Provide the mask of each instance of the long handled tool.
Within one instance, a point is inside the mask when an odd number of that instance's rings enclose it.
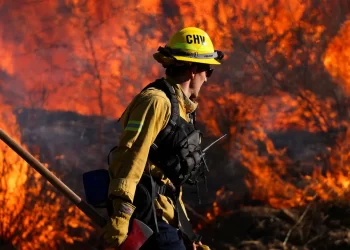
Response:
[[[15,141],[6,133],[0,128],[0,139],[5,143],[13,150],[46,179],[83,212],[95,223],[102,228],[106,225],[107,221],[104,217],[99,214],[93,207],[83,200],[51,172],[32,155],[20,145]],[[151,235],[152,235],[153,231],[146,225],[142,222],[136,219],[134,219],[132,223],[131,230],[129,233],[127,238],[120,248],[122,250],[138,250]]]
[[[0,128],[0,139],[5,143],[20,156],[31,166],[45,178],[55,187],[66,197],[72,202],[83,212],[96,224],[101,227],[105,226],[107,222],[105,218],[98,213],[95,209],[83,200],[67,186],[50,171],[42,164],[31,154],[25,149],[15,141],[4,131]]]

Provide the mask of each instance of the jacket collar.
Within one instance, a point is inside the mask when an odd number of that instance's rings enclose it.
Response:
[[[185,95],[182,89],[180,84],[176,83],[176,82],[173,78],[169,77],[168,76],[165,80],[171,85],[173,86],[178,100],[182,108],[186,110],[186,113],[190,113],[194,112],[197,108],[198,107],[198,103],[191,100]]]

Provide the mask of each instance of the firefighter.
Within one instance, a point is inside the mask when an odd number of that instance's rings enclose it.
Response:
[[[110,158],[109,171],[111,179],[109,189],[109,198],[112,204],[109,223],[103,230],[103,239],[107,246],[117,249],[127,237],[130,219],[135,218],[140,219],[153,229],[155,233],[148,240],[141,249],[163,250],[210,249],[202,244],[199,236],[192,231],[182,198],[182,185],[195,179],[203,162],[200,146],[200,131],[195,128],[195,112],[198,105],[196,101],[201,88],[213,72],[211,65],[219,64],[223,56],[222,52],[214,49],[211,39],[205,31],[194,27],[187,27],[175,33],[164,47],[159,47],[158,52],[153,55],[154,59],[165,67],[165,76],[146,86],[132,101],[125,110],[120,119],[123,129],[118,147],[110,151]]]

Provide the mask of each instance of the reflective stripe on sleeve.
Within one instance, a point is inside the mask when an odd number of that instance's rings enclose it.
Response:
[[[143,125],[143,123],[141,121],[129,120],[125,128],[126,131],[140,131]]]

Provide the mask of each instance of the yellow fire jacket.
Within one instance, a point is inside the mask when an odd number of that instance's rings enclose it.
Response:
[[[111,178],[109,189],[109,197],[120,197],[133,203],[136,187],[144,171],[149,171],[146,167],[148,159],[149,149],[160,131],[165,128],[170,118],[171,112],[171,105],[170,101],[164,92],[154,88],[150,88],[137,95],[129,105],[120,119],[123,129],[118,147],[112,154],[109,171]],[[175,214],[175,207],[171,199],[163,195],[159,195],[155,202],[157,213],[163,220],[175,227],[179,226]],[[197,107],[197,103],[193,102],[187,97],[183,93],[180,85],[176,84],[172,79],[167,78],[167,81],[174,87],[179,104],[180,116],[189,122],[188,114],[193,112]],[[151,172],[152,176],[159,179],[164,183],[171,182],[164,175],[160,169],[151,164]],[[180,202],[185,212],[186,211],[183,203],[180,196]]]

